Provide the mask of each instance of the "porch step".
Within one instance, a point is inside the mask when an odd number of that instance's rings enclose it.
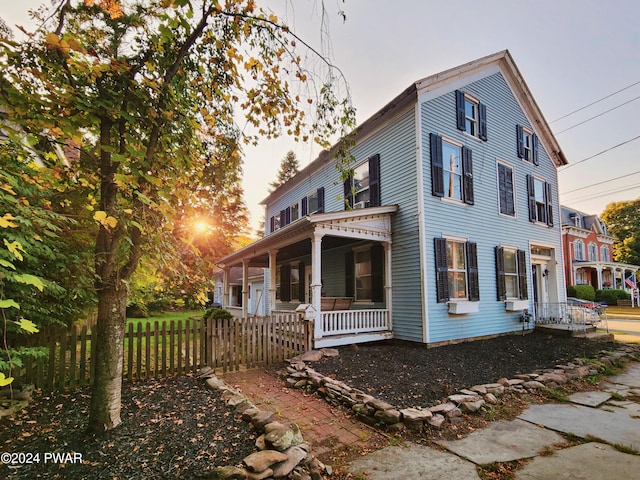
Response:
[[[588,338],[595,338],[596,335],[609,335],[605,333],[596,332],[596,327],[593,325],[587,325],[586,328],[582,325],[558,324],[535,324],[535,330],[554,335]]]
[[[352,334],[334,335],[320,338],[314,340],[314,349],[339,346],[376,341],[384,340],[393,338],[393,332],[375,332]]]

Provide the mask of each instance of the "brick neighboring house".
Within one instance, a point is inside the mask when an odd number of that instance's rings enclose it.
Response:
[[[568,285],[591,285],[595,290],[607,288],[631,290],[625,279],[635,275],[640,270],[640,266],[620,263],[615,261],[612,248],[616,240],[609,232],[605,223],[596,215],[587,214],[574,209],[562,206],[561,210],[562,222],[562,240],[565,276]]]

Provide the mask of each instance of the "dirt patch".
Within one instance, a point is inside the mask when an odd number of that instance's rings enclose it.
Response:
[[[63,393],[36,395],[30,405],[15,416],[0,419],[0,452],[40,453],[39,462],[28,465],[0,465],[0,478],[19,479],[103,479],[107,478],[150,479],[155,478],[172,479],[197,478],[216,465],[234,465],[254,451],[255,434],[249,425],[234,417],[234,411],[219,398],[219,394],[205,389],[203,381],[187,376],[155,380],[148,380],[123,384],[122,400],[122,423],[118,428],[101,435],[86,435],[90,391],[86,389]],[[80,453],[83,463],[58,463],[49,458],[46,464],[44,454],[53,453]]]

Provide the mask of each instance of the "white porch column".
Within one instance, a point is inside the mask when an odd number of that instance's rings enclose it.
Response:
[[[323,329],[321,312],[322,279],[321,274],[322,258],[321,249],[323,234],[313,233],[311,253],[312,261],[312,281],[311,285],[312,295],[312,304],[315,310],[314,334],[314,338],[319,340],[323,335]]]
[[[602,290],[603,287],[602,282],[603,282],[602,277],[602,272],[603,268],[602,265],[597,265],[596,269],[597,273],[597,281],[598,289],[601,290]]]
[[[388,311],[388,324],[389,330],[392,330],[392,254],[391,242],[384,242],[383,245],[385,253],[385,298],[386,308]]]
[[[242,267],[243,265],[243,272],[242,295],[242,318],[247,318],[248,308],[249,291],[248,278],[248,269],[249,267],[248,260],[243,260]]]
[[[269,250],[269,283],[268,287],[269,297],[269,313],[275,309],[276,303],[276,260],[277,250]]]
[[[222,308],[226,308],[230,305],[229,288],[230,267],[225,267],[223,270],[223,285],[221,299]]]

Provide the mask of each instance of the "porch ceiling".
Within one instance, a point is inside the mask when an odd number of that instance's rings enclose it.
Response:
[[[339,212],[313,214],[299,219],[271,234],[218,260],[216,264],[222,268],[242,265],[242,261],[247,261],[250,267],[269,267],[269,251],[277,250],[277,262],[284,261],[309,254],[311,250],[311,239],[317,234],[323,236],[323,250],[340,246],[360,240],[367,240],[387,242],[391,242],[391,215],[397,211],[398,205],[385,206]]]

